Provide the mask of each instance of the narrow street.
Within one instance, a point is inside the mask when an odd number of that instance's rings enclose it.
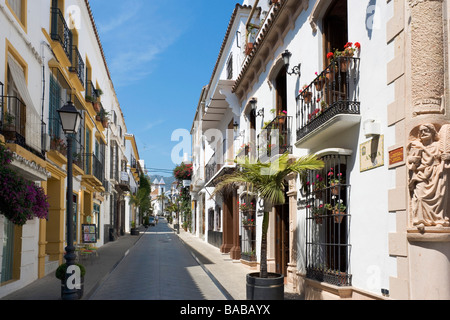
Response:
[[[151,226],[115,269],[103,282],[89,300],[226,300],[226,298],[199,264],[188,249],[179,239],[163,218],[155,227]]]

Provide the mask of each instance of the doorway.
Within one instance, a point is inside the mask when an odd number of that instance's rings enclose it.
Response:
[[[289,229],[289,203],[287,203],[280,205],[275,206],[275,259],[276,273],[283,274],[286,278],[289,259],[289,245],[290,241],[289,236],[290,236]]]

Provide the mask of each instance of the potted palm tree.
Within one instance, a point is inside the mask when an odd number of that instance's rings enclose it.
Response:
[[[269,224],[269,216],[273,206],[285,203],[285,179],[289,174],[294,173],[300,174],[308,170],[317,170],[323,168],[324,163],[314,155],[310,155],[301,157],[297,160],[290,159],[287,152],[272,162],[263,163],[258,160],[254,161],[248,157],[235,159],[240,169],[232,173],[224,175],[216,187],[213,195],[228,187],[237,187],[241,185],[247,186],[256,193],[264,200],[260,260],[260,272],[247,274],[247,300],[279,300],[284,298],[284,276],[274,273],[269,273],[267,269],[267,235]]]

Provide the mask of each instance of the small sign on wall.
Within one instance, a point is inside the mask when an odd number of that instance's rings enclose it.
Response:
[[[373,169],[379,167],[384,166],[384,137],[385,136],[381,135],[361,144],[360,147],[360,171],[362,172]]]
[[[400,147],[393,150],[389,151],[389,165],[391,166],[399,163],[403,163],[404,161],[404,148],[402,147]]]

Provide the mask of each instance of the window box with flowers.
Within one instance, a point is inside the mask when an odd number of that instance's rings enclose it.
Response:
[[[254,219],[250,218],[246,219],[244,219],[242,220],[242,224],[245,229],[247,229],[255,227],[255,223]]]
[[[359,53],[361,46],[359,42],[351,43],[353,42],[348,42],[344,47],[344,51],[335,50],[335,52],[330,52],[327,54],[327,58],[333,62],[333,61],[340,66],[340,70],[343,72],[347,72],[349,68],[351,61],[351,59],[357,51]]]
[[[12,152],[0,143],[0,213],[13,223],[19,226],[25,225],[27,221],[35,218],[44,219],[48,218],[49,205],[47,196],[42,188],[38,186],[33,182],[27,180],[20,176],[14,171],[9,166],[13,158]]]
[[[53,137],[51,140],[50,150],[54,150],[60,153],[66,157],[67,155],[67,145],[65,141],[61,138],[57,137]]]
[[[252,202],[248,203],[242,202],[244,203],[239,203],[239,207],[240,211],[244,213],[253,212],[255,211],[255,204]]]

